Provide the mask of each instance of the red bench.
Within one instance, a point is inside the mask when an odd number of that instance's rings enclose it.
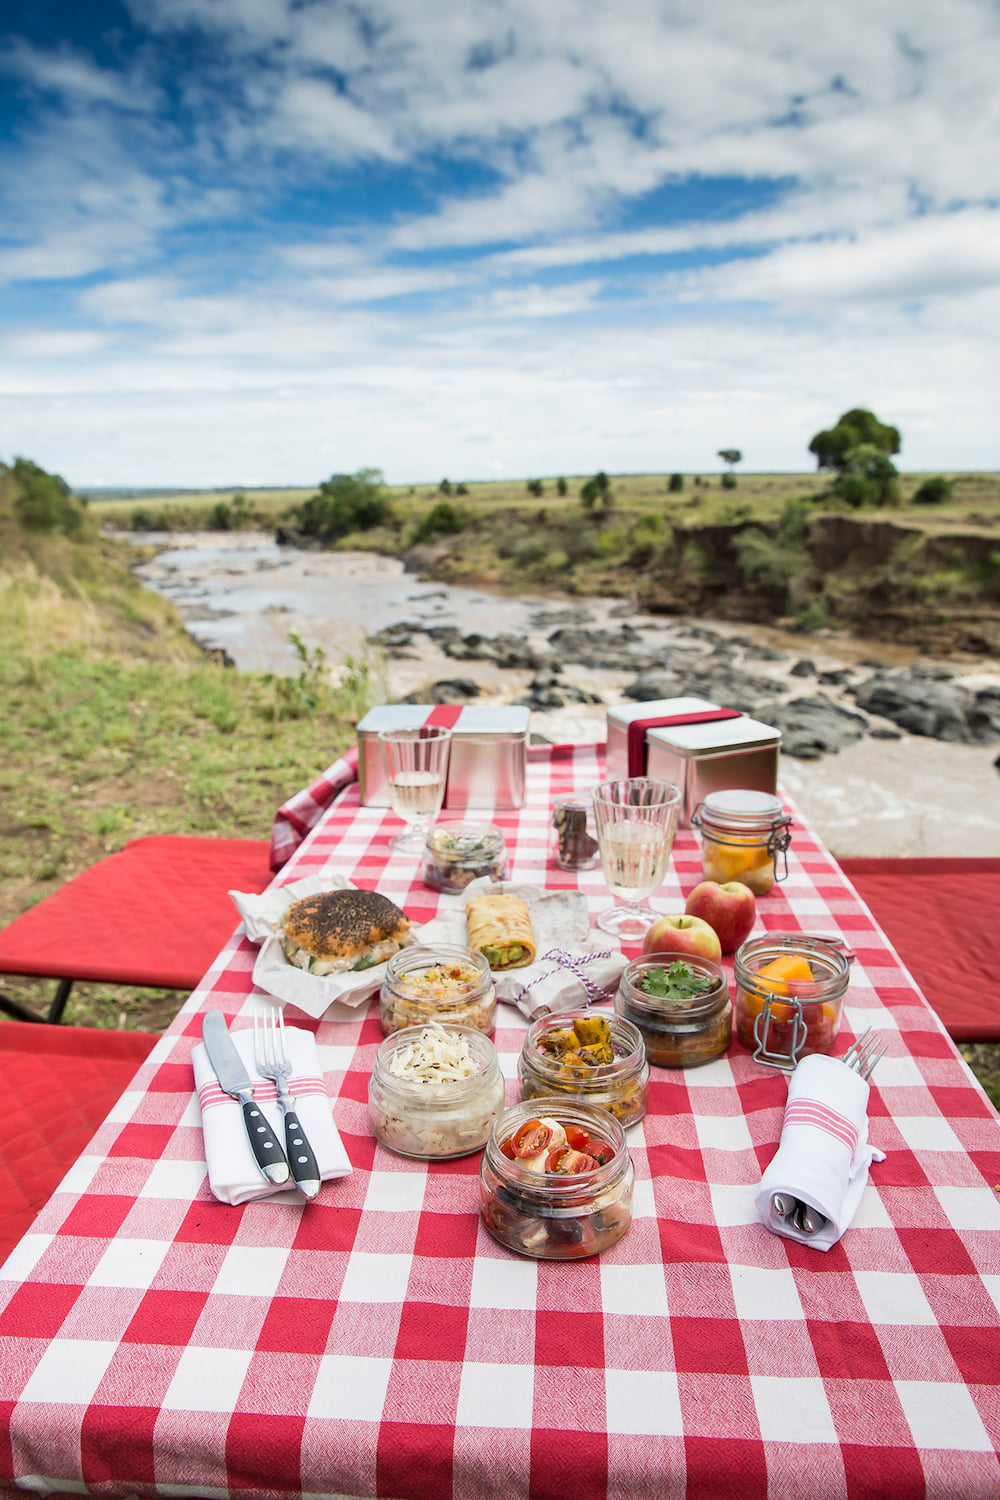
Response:
[[[980,858],[891,859],[849,858],[838,861],[955,1042],[1000,1042],[1000,859]]]
[[[155,1034],[8,1022],[0,1022],[0,1067],[3,1073],[3,1130],[0,1136],[0,1265],[4,1261],[98,1128],[158,1039]]]
[[[269,841],[179,836],[150,836],[130,841],[122,850],[104,858],[15,919],[0,935],[0,973],[58,979],[59,985],[46,1019],[59,1021],[74,980],[181,990],[193,990],[240,920],[227,891],[231,889],[260,893],[270,881]],[[0,996],[0,1008],[26,1022],[40,1019],[11,998]]]

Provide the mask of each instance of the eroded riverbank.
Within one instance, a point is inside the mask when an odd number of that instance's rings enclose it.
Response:
[[[392,643],[379,665],[386,697],[423,695],[437,682],[469,682],[481,701],[509,702],[539,694],[537,667],[448,653],[448,636],[510,637],[524,645],[524,657],[551,655],[564,632],[605,633],[622,643],[612,665],[560,659],[554,694],[561,706],[532,708],[532,730],[549,741],[602,739],[606,705],[625,699],[624,689],[641,673],[667,668],[679,682],[723,669],[734,689],[751,680],[769,684],[776,703],[818,694],[846,712],[855,708],[851,690],[881,662],[887,668],[907,669],[921,659],[913,649],[826,633],[803,637],[761,627],[640,615],[620,600],[499,596],[484,590],[424,582],[406,573],[398,560],[365,553],[296,552],[256,533],[196,534],[145,538],[163,549],[137,570],[145,582],[175,602],[191,633],[206,647],[225,650],[240,669],[291,673],[299,664],[287,637],[294,627],[310,647],[322,646],[334,668],[365,653],[370,637],[386,631]],[[844,855],[988,855],[1000,850],[1000,776],[994,766],[997,746],[956,744],[904,733],[876,719],[877,733],[812,761],[783,756],[781,778],[802,812],[836,854]],[[1000,683],[1000,662],[963,657],[930,664],[970,685]]]

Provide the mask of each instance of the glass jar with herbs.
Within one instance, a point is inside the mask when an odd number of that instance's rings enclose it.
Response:
[[[648,1061],[658,1067],[685,1068],[706,1064],[726,1052],[732,1035],[732,1008],[727,977],[718,963],[692,955],[678,960],[664,954],[633,959],[623,972],[615,1004],[616,1013],[633,1024],[642,1036]]]

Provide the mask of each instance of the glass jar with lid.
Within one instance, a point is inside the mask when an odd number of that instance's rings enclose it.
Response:
[[[599,852],[592,798],[560,796],[554,799],[552,815],[552,856],[560,868],[568,870],[591,869],[599,863]]]
[[[787,849],[791,841],[791,816],[786,813],[780,798],[771,793],[748,789],[728,789],[708,793],[692,814],[691,824],[701,832],[703,878],[721,883],[735,881],[747,885],[758,897],[767,894],[787,873]]]
[[[623,971],[615,1003],[616,1014],[632,1023],[642,1036],[648,1063],[666,1068],[685,1068],[703,1065],[726,1053],[732,1036],[732,1008],[727,977],[720,965],[695,955],[685,955],[682,961],[665,954],[633,959]],[[670,972],[683,969],[683,974]]]
[[[761,1062],[790,1072],[800,1058],[811,1053],[829,1053],[841,1026],[843,996],[849,984],[851,955],[839,939],[792,934],[773,933],[746,941],[735,954],[735,1021],[738,1040]]]
[[[484,1225],[493,1238],[512,1251],[536,1258],[566,1260],[585,1258],[608,1249],[624,1236],[631,1224],[634,1171],[621,1124],[604,1110],[568,1096],[541,1097],[510,1106],[493,1125],[480,1168],[480,1211]],[[535,1156],[525,1153],[541,1143]]]
[[[494,1029],[496,992],[489,964],[483,954],[460,946],[442,944],[433,946],[416,945],[400,950],[389,959],[380,994],[380,1016],[383,1032],[387,1035],[407,1027],[432,1021],[448,1022],[488,1033]]]
[[[649,1070],[642,1038],[635,1026],[627,1020],[594,1007],[587,1010],[558,1012],[540,1017],[530,1025],[517,1065],[523,1100],[552,1095],[570,1095],[608,1111],[626,1128],[644,1118],[648,1102]]]
[[[431,889],[444,893],[460,893],[475,879],[485,876],[499,882],[507,876],[507,848],[503,832],[495,825],[472,822],[439,822],[429,832],[426,840],[421,873],[423,882]]]
[[[392,1033],[379,1046],[369,1084],[369,1116],[376,1138],[396,1153],[415,1158],[450,1158],[469,1154],[484,1147],[492,1126],[504,1109],[504,1081],[495,1047],[483,1032],[459,1025],[435,1023],[410,1027]]]

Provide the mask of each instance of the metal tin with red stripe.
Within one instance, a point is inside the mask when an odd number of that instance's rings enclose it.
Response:
[[[444,807],[450,810],[515,809],[524,805],[530,710],[518,705],[463,705],[389,704],[371,708],[357,726],[359,757],[358,769],[360,800],[366,806],[387,807],[389,803],[385,768],[378,738],[379,731],[396,728],[413,730],[426,724],[447,725],[453,731]]]
[[[607,774],[609,778],[645,775],[671,781],[681,788],[680,826],[688,827],[697,805],[713,792],[740,787],[774,794],[777,789],[781,731],[736,710],[726,709],[708,700],[693,696],[609,707],[607,714]]]

